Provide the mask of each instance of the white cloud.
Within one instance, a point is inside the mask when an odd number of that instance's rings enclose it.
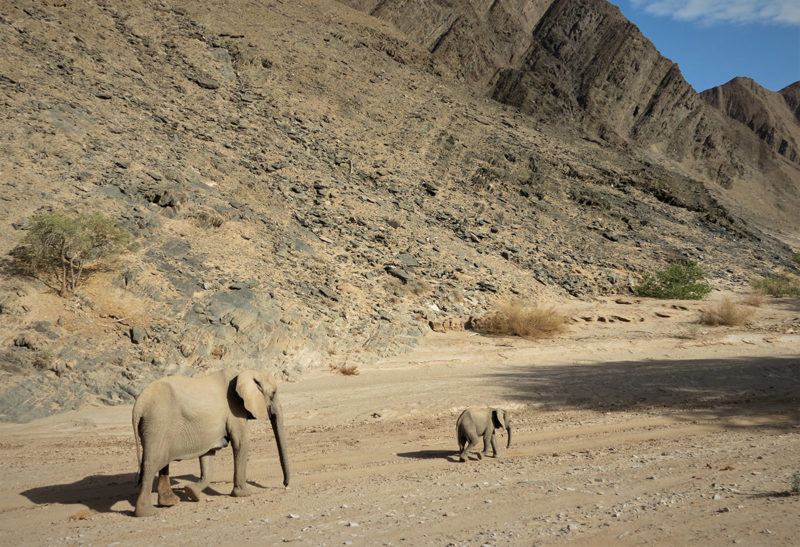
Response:
[[[689,21],[699,21],[710,24],[717,23],[776,23],[796,25],[800,25],[800,0],[630,0],[632,5],[654,15],[669,16],[675,19]]]

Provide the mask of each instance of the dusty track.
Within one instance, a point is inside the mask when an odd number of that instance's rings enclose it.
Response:
[[[681,310],[662,303],[582,305],[568,311],[572,317],[588,316],[556,341],[532,342],[455,333],[429,336],[415,353],[360,370],[360,376],[346,377],[321,370],[297,383],[281,385],[294,473],[290,490],[280,487],[280,470],[268,425],[253,422],[253,444],[248,475],[257,493],[246,499],[230,498],[232,467],[230,450],[218,455],[213,490],[206,500],[159,510],[156,518],[133,519],[135,452],[129,423],[130,407],[92,407],[27,424],[0,425],[0,545],[291,543],[318,545],[523,545],[574,542],[581,544],[792,544],[800,533],[800,496],[788,496],[789,475],[800,470],[799,450],[800,337],[794,331],[800,318],[798,301],[781,300],[761,308],[749,329],[701,328],[694,325],[698,304]],[[499,405],[511,410],[516,421],[514,444],[497,459],[456,463],[454,421],[460,408],[475,404]],[[196,461],[172,464],[176,486],[198,473]]]

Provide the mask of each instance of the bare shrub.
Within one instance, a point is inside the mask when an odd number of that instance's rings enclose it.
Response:
[[[192,212],[188,216],[194,220],[197,225],[203,229],[220,228],[224,222],[224,219],[212,209],[208,208]]]
[[[356,365],[334,364],[330,364],[329,367],[332,372],[338,373],[347,376],[353,376],[361,374]]]
[[[745,325],[753,315],[754,310],[740,305],[727,298],[723,298],[721,302],[709,310],[704,310],[701,315],[700,321],[702,324],[714,326],[738,326]]]
[[[417,279],[412,281],[408,285],[408,292],[416,296],[421,296],[431,291],[431,286],[426,280],[422,279]]]
[[[219,344],[221,345],[217,345],[211,350],[210,355],[215,358],[218,359],[222,359],[223,357],[227,352],[227,348],[223,345]]]
[[[492,334],[517,336],[528,339],[546,338],[558,334],[564,330],[564,316],[552,308],[546,308],[535,305],[526,305],[521,302],[512,302],[501,306],[494,312],[478,321],[476,325],[476,330]]]
[[[791,475],[790,480],[790,489],[791,493],[796,495],[800,494],[800,471],[796,471]]]
[[[44,369],[49,369],[52,367],[54,359],[52,353],[46,350],[38,350],[33,353],[31,363],[35,368]]]
[[[764,303],[766,296],[765,292],[758,290],[753,290],[745,295],[742,300],[743,304],[754,307],[761,307]]]
[[[399,297],[405,297],[409,295],[413,295],[418,297],[430,292],[431,292],[431,285],[425,279],[415,279],[405,283],[396,278],[389,278],[384,283],[384,288],[386,292]]]

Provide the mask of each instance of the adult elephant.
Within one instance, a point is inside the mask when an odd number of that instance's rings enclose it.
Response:
[[[234,485],[231,496],[246,496],[252,493],[246,486],[246,469],[249,440],[247,420],[269,418],[273,429],[284,477],[283,484],[288,487],[290,475],[281,407],[277,395],[277,386],[273,378],[265,372],[248,370],[237,372],[233,370],[223,370],[208,376],[195,378],[176,376],[165,377],[148,385],[136,400],[133,410],[132,419],[139,463],[138,484],[140,488],[135,507],[135,516],[149,516],[155,512],[150,499],[154,478],[158,473],[158,505],[172,506],[179,501],[169,485],[169,462],[199,457],[201,472],[200,481],[186,487],[186,494],[195,501],[199,500],[201,491],[208,485],[214,456],[217,450],[231,444],[234,456]]]

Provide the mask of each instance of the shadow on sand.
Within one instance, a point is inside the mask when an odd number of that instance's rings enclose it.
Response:
[[[420,459],[447,459],[448,461],[455,462],[459,461],[458,457],[459,453],[457,450],[422,450],[418,451],[397,453],[397,456],[405,458]]]
[[[565,408],[616,411],[656,407],[676,409],[701,410],[710,417],[726,420],[725,425],[735,426],[746,425],[781,427],[797,427],[800,419],[800,356],[720,359],[676,360],[657,360],[550,366],[532,366],[491,375],[491,381],[507,386],[510,399],[526,403],[540,404],[545,408]],[[761,423],[756,420],[751,423],[739,422],[734,418],[744,415],[755,418],[759,415],[779,415],[777,420]]]
[[[120,501],[129,501],[133,506],[137,494],[136,479],[136,473],[124,473],[113,475],[92,475],[72,483],[39,487],[30,489],[19,493],[35,504],[82,504],[95,511],[103,513],[110,513],[133,514],[132,510],[120,511],[111,508]]]
[[[113,475],[92,475],[72,483],[38,487],[19,493],[35,504],[81,504],[98,513],[115,513],[133,515],[133,508],[138,492],[138,487],[136,483],[136,473],[125,473]],[[186,483],[196,482],[200,478],[192,475],[181,475],[170,478],[173,490],[182,503],[191,501],[184,492],[183,487]],[[228,495],[228,493],[216,491],[211,485],[202,490],[205,494],[216,496]],[[129,501],[131,509],[121,510],[111,509],[119,501]],[[248,485],[260,489],[268,488],[258,483],[248,480]],[[177,484],[176,480],[182,481]]]

